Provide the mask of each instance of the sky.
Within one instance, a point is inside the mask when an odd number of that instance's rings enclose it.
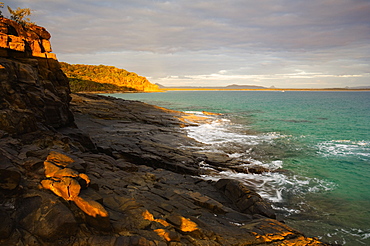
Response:
[[[224,86],[232,84],[247,85],[273,86],[281,88],[316,88],[364,86],[370,86],[370,0],[172,0],[166,1],[156,0],[2,0],[14,10],[18,7],[34,9],[30,19],[37,24],[46,28],[52,35],[51,41],[53,52],[57,54],[58,60],[73,64],[110,65],[147,77],[150,82],[169,86]],[[5,6],[3,14],[9,16]]]

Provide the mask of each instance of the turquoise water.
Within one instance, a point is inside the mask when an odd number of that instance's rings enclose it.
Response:
[[[196,127],[187,127],[189,136],[208,145],[208,151],[224,152],[231,157],[267,167],[271,169],[286,170],[281,172],[273,172],[260,175],[226,173],[217,173],[203,178],[215,179],[227,176],[240,179],[253,186],[265,198],[271,201],[280,219],[309,236],[316,236],[327,242],[349,245],[370,245],[370,92],[278,91],[175,91],[160,93],[109,94],[116,97],[133,100],[138,100],[175,110],[200,112],[205,111],[222,113],[222,116],[214,117],[213,123]]]

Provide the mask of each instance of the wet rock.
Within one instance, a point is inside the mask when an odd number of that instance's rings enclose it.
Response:
[[[253,215],[260,215],[265,216],[269,218],[276,218],[275,212],[273,210],[270,204],[262,199],[256,192],[251,189],[247,187],[239,181],[230,179],[220,179],[215,185],[218,189],[224,193],[226,197],[230,199],[236,206],[241,212]]]

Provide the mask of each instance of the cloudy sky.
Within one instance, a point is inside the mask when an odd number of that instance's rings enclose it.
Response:
[[[5,4],[13,8],[30,8],[34,10],[31,20],[44,27],[52,34],[52,47],[59,60],[74,64],[111,65],[145,76],[153,83],[159,83],[166,86],[220,86],[234,84],[249,84],[290,88],[316,88],[370,85],[370,0],[176,0],[4,0]],[[7,10],[3,8],[3,15],[8,16]]]

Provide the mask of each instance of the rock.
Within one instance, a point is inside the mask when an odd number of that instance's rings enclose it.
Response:
[[[77,126],[82,130],[88,133],[97,144],[99,149],[105,153],[130,162],[142,165],[146,165],[157,168],[162,168],[176,172],[194,175],[199,174],[199,154],[198,154],[180,147],[186,145],[192,146],[198,144],[193,140],[188,138],[179,126],[185,124],[180,119],[184,114],[180,112],[167,110],[139,102],[128,101],[94,95],[72,94],[73,99],[72,103]],[[92,108],[90,102],[94,102]]]
[[[73,201],[78,197],[81,188],[79,184],[75,179],[68,177],[64,177],[58,180],[42,180],[42,182],[41,183],[44,189],[48,189],[54,192],[54,194],[63,198],[66,200],[70,200]]]
[[[17,189],[19,185],[21,180],[21,176],[19,172],[4,169],[0,169],[0,192],[1,190],[6,191],[11,191]]]
[[[9,213],[4,210],[0,207],[0,216],[1,220],[0,227],[0,240],[8,238],[11,234],[14,228],[14,223],[9,214]]]
[[[153,242],[151,242],[145,238],[140,236],[122,236],[118,238],[117,237],[116,244],[115,242],[114,246],[154,246],[157,245]]]
[[[99,216],[102,217],[108,217],[109,215],[108,213],[103,206],[99,203],[92,200],[90,200],[84,199],[80,197],[77,197],[73,200],[80,209],[90,216],[95,217]]]
[[[56,151],[51,151],[47,157],[46,161],[62,167],[65,167],[74,162],[74,160],[70,157],[66,155]]]
[[[29,197],[22,199],[20,203],[16,206],[18,207],[16,213],[20,226],[32,234],[47,240],[56,240],[59,238],[73,236],[77,231],[78,225],[71,211],[62,203],[47,195],[36,195],[38,196]]]
[[[31,25],[24,26],[12,20],[0,16],[0,47],[4,49],[8,49],[3,53],[7,53],[9,56],[18,57],[27,57],[32,56],[46,58],[51,58],[56,59],[55,54],[49,53],[52,51],[51,46],[49,40],[52,36],[50,34],[45,28],[31,24]],[[15,51],[21,52],[19,53],[13,51]]]
[[[50,35],[44,28],[33,26],[27,29],[14,21],[0,17],[0,86],[3,90],[0,90],[0,129],[11,134],[20,134],[34,131],[40,128],[39,123],[51,126],[56,128],[72,124],[73,120],[73,116],[69,109],[69,88],[68,79],[61,70],[58,62],[54,54],[47,52],[51,50],[49,40]]]
[[[44,161],[45,176],[48,178],[53,177],[58,171],[62,170],[61,168],[57,166],[50,162],[46,161]]]
[[[218,189],[224,193],[226,197],[230,199],[236,206],[241,212],[253,215],[260,215],[275,219],[276,217],[275,213],[272,208],[270,204],[265,201],[254,191],[247,187],[239,181],[230,179],[220,179],[215,185]]]
[[[94,95],[74,94],[72,103],[67,79],[56,60],[37,56],[51,57],[50,34],[43,28],[32,26],[28,29],[0,17],[0,121],[0,218],[0,245],[63,245],[67,246],[102,245],[164,245],[326,245],[313,238],[308,238],[301,233],[275,220],[271,207],[256,193],[236,180],[205,181],[199,178],[200,163],[207,163],[224,170],[236,169],[237,164],[226,156],[201,153],[202,145],[194,140],[187,137],[182,127],[204,122],[208,119],[141,103]]]
[[[83,184],[87,186],[90,182],[89,178],[85,173],[80,174],[76,171],[72,169],[65,167],[74,162],[74,160],[66,155],[56,151],[51,151],[44,162],[45,174],[46,178],[51,178],[49,179],[41,180],[41,184],[44,189],[48,189],[52,191],[55,195],[59,196],[68,201],[74,201],[79,208],[83,211],[90,216],[95,217],[99,216],[102,217],[108,217],[109,214],[101,204],[91,199],[83,198],[79,196],[81,188],[80,183],[74,178],[79,177],[86,182]]]

